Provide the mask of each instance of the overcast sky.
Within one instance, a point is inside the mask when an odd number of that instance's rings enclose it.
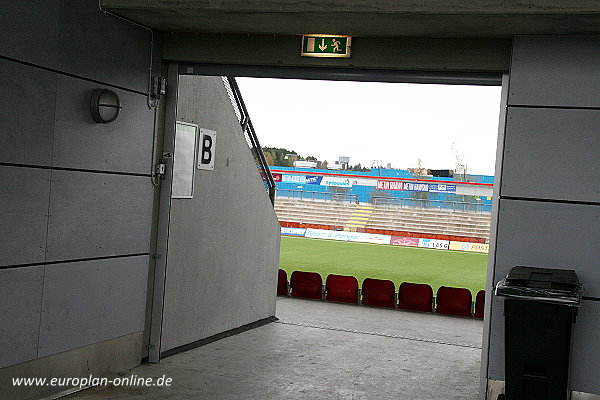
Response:
[[[423,167],[431,169],[455,169],[458,156],[467,167],[467,173],[493,175],[499,115],[500,87],[346,82],[251,78],[238,78],[238,82],[262,147],[283,147],[297,152],[303,156],[313,155],[320,160],[335,161],[341,156],[349,156],[351,164],[359,163],[370,168],[375,160],[381,160],[384,167],[390,162],[392,167],[403,169],[416,166],[420,157]]]

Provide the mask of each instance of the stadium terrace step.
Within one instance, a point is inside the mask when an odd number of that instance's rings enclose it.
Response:
[[[472,230],[442,229],[431,228],[419,226],[372,226],[368,229],[385,230],[390,231],[413,232],[417,232],[429,234],[437,234],[451,236],[466,236],[471,237],[486,238],[487,234]]]
[[[449,226],[463,227],[470,228],[482,228],[489,229],[489,222],[483,222],[485,223],[468,221],[452,220],[440,219],[438,220],[431,218],[424,219],[411,217],[408,218],[404,217],[388,217],[379,215],[377,216],[373,216],[368,220],[372,223],[379,223],[402,222],[425,223],[433,223],[437,225],[442,222]]]
[[[462,219],[466,218],[476,220],[485,220],[489,219],[489,214],[483,213],[471,213],[460,211],[456,211],[440,209],[432,209],[406,208],[383,206],[377,206],[376,211],[384,213],[394,211],[394,213],[404,215],[421,216],[423,217],[428,216],[444,217],[442,216],[454,217]]]
[[[373,216],[388,216],[391,214],[399,217],[410,218],[445,220],[483,222],[489,222],[490,216],[485,214],[479,215],[473,215],[460,213],[458,212],[450,214],[443,212],[432,212],[424,211],[420,212],[414,211],[406,211],[402,209],[376,209]]]
[[[484,233],[489,232],[489,227],[481,225],[473,224],[459,224],[453,223],[433,222],[418,221],[394,220],[390,221],[382,220],[371,220],[369,223],[369,227],[380,226],[421,226],[425,227],[438,228],[441,226],[445,227],[445,229],[456,230],[469,230],[478,231]]]
[[[280,221],[307,224],[327,225],[341,227],[345,230],[354,231],[365,229],[406,232],[417,232],[425,234],[435,234],[489,239],[490,223],[490,215],[440,209],[425,209],[389,206],[383,206],[334,202],[317,200],[294,199],[278,197],[275,203],[275,210]]]

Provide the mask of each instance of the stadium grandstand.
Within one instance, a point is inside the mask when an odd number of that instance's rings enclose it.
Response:
[[[316,169],[276,167],[271,169],[277,186],[275,208],[282,227],[308,228],[390,235],[394,236],[478,243],[489,243],[489,236],[493,176],[475,175],[448,177],[417,177],[407,170],[374,168],[367,172],[345,171],[332,171]]]

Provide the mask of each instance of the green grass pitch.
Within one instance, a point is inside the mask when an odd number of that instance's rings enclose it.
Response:
[[[474,297],[477,291],[485,288],[488,255],[486,254],[385,245],[378,245],[339,241],[281,236],[281,247],[280,268],[288,272],[288,280],[294,270],[320,273],[324,283],[328,274],[351,275],[357,278],[360,286],[365,278],[387,279],[393,281],[397,287],[402,282],[425,283],[431,285],[435,293],[440,286],[449,286],[469,289]]]

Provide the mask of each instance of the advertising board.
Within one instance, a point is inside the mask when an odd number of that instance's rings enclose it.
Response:
[[[391,236],[387,235],[372,234],[356,232],[336,231],[316,229],[309,229],[306,230],[305,237],[310,238],[328,239],[346,241],[367,243],[380,244],[390,244]]]
[[[281,227],[281,234],[283,235],[304,237],[307,229],[301,228],[285,227]]]
[[[445,240],[429,239],[420,238],[418,247],[424,248],[439,249],[449,249],[449,241]]]
[[[489,253],[489,244],[476,243],[464,242],[455,241],[451,241],[449,248],[450,250],[463,251],[467,251],[485,253]]]
[[[407,246],[414,247],[418,247],[419,243],[419,238],[406,237],[392,236],[390,244],[394,245]]]

